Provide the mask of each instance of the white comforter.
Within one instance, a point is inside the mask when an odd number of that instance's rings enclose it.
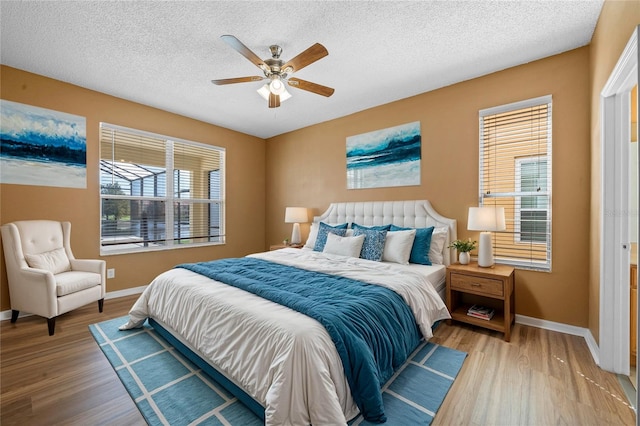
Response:
[[[131,309],[129,322],[120,328],[140,327],[147,317],[152,317],[178,334],[181,340],[265,407],[265,420],[267,425],[329,425],[344,424],[359,413],[351,396],[340,358],[330,337],[322,325],[315,320],[290,309],[234,287],[223,284],[182,268],[170,270],[158,276],[143,293]],[[400,294],[412,309],[424,337],[428,339],[432,336],[431,327],[436,320],[450,318],[445,305],[434,289],[434,284],[407,266],[325,254],[309,250],[284,249],[256,254],[251,256],[305,269],[326,272],[388,287]]]

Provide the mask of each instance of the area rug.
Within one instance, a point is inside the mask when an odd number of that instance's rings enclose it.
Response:
[[[217,382],[183,356],[151,327],[146,323],[142,329],[119,331],[118,327],[127,321],[127,316],[88,326],[90,331],[149,425],[225,425],[240,426],[263,425],[262,420]],[[428,342],[423,342],[383,388],[383,399],[388,420],[384,425],[429,425],[462,367],[466,353]],[[372,425],[358,416],[348,423],[351,425]]]

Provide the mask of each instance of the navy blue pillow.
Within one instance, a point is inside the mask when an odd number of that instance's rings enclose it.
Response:
[[[354,230],[354,236],[365,235],[365,237],[360,254],[360,258],[376,261],[381,261],[383,256],[384,246],[386,238],[387,230],[382,230],[368,229],[364,227],[356,227]]]
[[[429,258],[429,253],[432,235],[434,228],[433,226],[426,228],[416,228],[416,233],[410,256],[409,261],[411,263],[427,265],[432,265],[432,264]],[[413,228],[408,228],[392,225],[390,231],[397,231],[415,229]]]
[[[392,225],[390,224],[386,225],[372,226],[366,226],[360,225],[356,223],[351,223],[351,228],[355,230],[358,229],[370,230],[385,231],[389,231]]]
[[[334,226],[328,225],[324,222],[320,222],[317,236],[316,241],[314,247],[314,251],[318,251],[322,252],[326,243],[328,233],[333,233],[340,236],[344,237],[346,234],[348,224],[346,223]]]

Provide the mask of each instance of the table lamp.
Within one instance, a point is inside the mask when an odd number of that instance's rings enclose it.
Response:
[[[483,267],[490,267],[494,265],[494,260],[492,242],[492,231],[502,231],[506,229],[504,207],[470,207],[468,214],[468,230],[477,231],[481,231],[479,240],[478,253],[478,266]]]
[[[291,238],[291,244],[301,244],[300,228],[299,223],[304,223],[308,222],[308,213],[306,208],[302,207],[286,207],[285,216],[285,223],[293,223],[293,228]]]

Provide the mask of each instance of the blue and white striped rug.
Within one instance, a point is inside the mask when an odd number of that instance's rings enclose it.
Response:
[[[194,364],[180,354],[147,323],[143,329],[119,331],[118,327],[127,321],[127,316],[91,325],[89,329],[149,425],[262,425],[261,419]],[[458,374],[467,354],[428,342],[424,342],[383,388],[383,399],[388,420],[384,425],[429,425]],[[359,417],[348,423],[352,425],[368,425],[372,424]]]

